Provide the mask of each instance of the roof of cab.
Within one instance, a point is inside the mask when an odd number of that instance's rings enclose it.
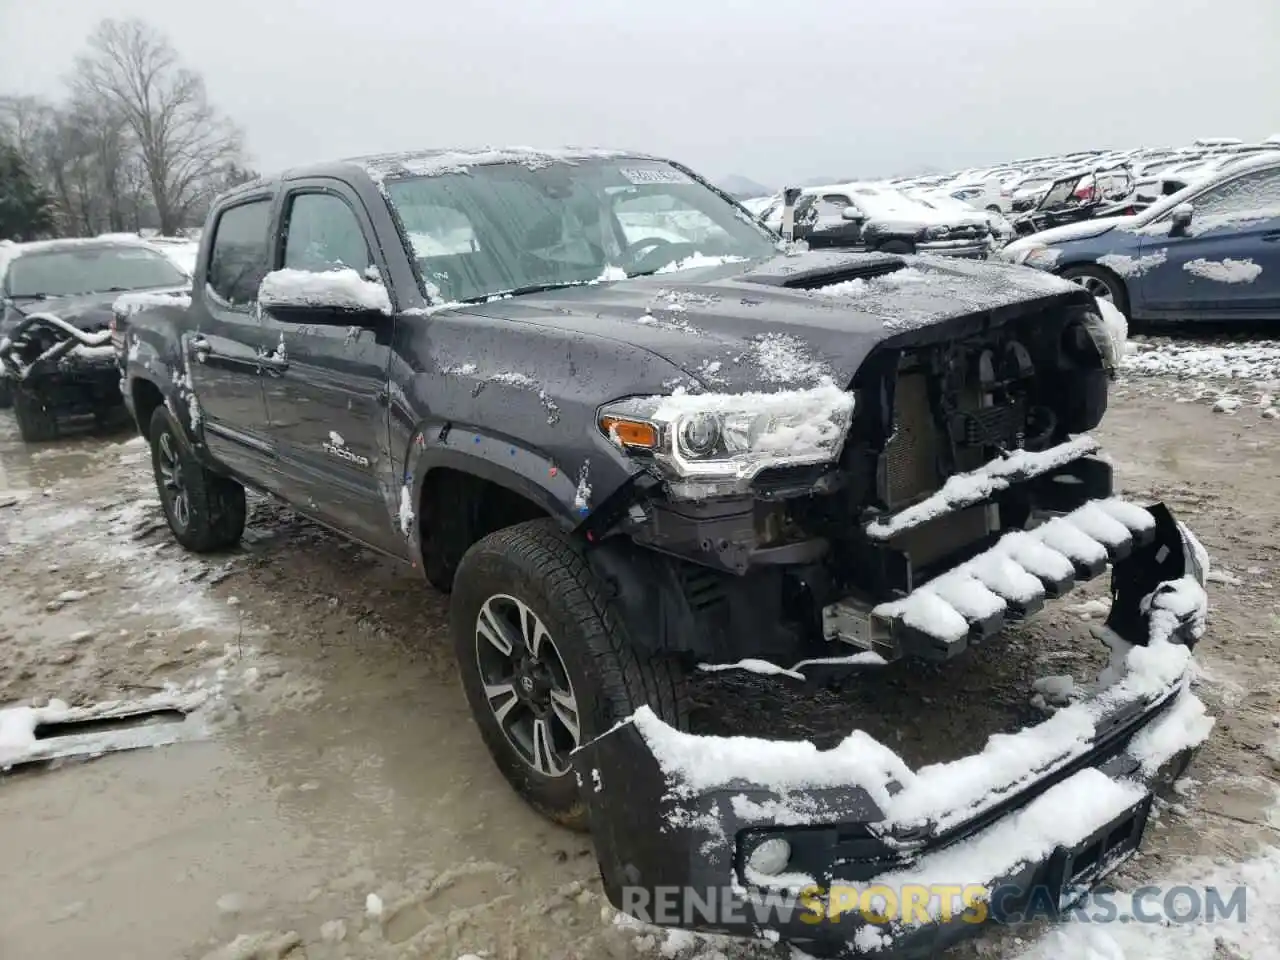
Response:
[[[478,148],[444,148],[370,155],[329,161],[293,168],[240,185],[227,193],[224,198],[234,197],[285,181],[314,177],[348,178],[355,172],[362,172],[376,183],[395,179],[465,172],[475,166],[518,163],[536,169],[559,163],[572,164],[593,159],[633,159],[667,162],[664,158],[635,151],[580,147],[538,148],[531,147],[482,147]]]

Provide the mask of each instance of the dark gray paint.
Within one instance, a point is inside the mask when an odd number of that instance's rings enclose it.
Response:
[[[126,371],[131,383],[145,378],[173,396],[172,373],[186,368],[181,342],[197,331],[218,338],[215,348],[226,357],[192,366],[195,391],[208,419],[194,442],[212,464],[288,499],[301,512],[405,558],[420,561],[416,530],[403,538],[398,517],[402,484],[410,486],[415,506],[426,474],[441,467],[469,471],[521,493],[570,526],[618,492],[640,468],[602,437],[595,424],[600,405],[629,396],[670,393],[675,385],[735,392],[810,386],[813,376],[789,378],[752,360],[760,337],[784,334],[838,383],[847,386],[868,354],[879,347],[949,339],[1027,310],[1029,303],[1088,302],[1082,290],[1031,270],[939,259],[806,253],[561,290],[451,309],[430,309],[385,198],[363,164],[343,163],[288,173],[277,183],[251,183],[222,198],[210,215],[254,195],[274,195],[273,246],[279,253],[278,220],[284,191],[327,181],[357,206],[397,313],[356,330],[282,323],[268,314],[236,322],[212,308],[203,284],[210,251],[200,249],[192,305],[188,313],[165,307],[121,320],[146,347]],[[892,274],[906,264],[932,276],[924,283],[873,282],[862,296],[834,297],[781,285],[819,273],[834,281],[853,272]],[[371,461],[366,469],[323,452],[332,429]],[[282,332],[290,362],[284,371],[246,358],[273,350]],[[574,505],[578,477],[587,468],[593,495],[587,512]],[[670,310],[673,295],[685,310]]]

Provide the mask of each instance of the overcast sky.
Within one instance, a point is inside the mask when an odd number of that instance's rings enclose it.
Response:
[[[647,150],[678,158],[715,179],[736,172],[773,185],[814,176],[866,176],[913,171],[925,165],[947,169],[1019,156],[1086,148],[1186,142],[1202,134],[1259,139],[1280,130],[1280,0],[1217,0],[1206,6],[1163,0],[551,0],[545,4],[516,0],[0,0],[0,92],[54,96],[84,37],[101,17],[140,16],[166,32],[187,63],[205,74],[212,101],[243,127],[254,164],[265,172],[301,162],[379,151],[431,146],[590,144]]]

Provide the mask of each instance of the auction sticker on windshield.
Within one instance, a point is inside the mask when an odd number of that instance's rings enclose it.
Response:
[[[678,169],[666,166],[640,168],[632,167],[620,167],[619,172],[627,181],[635,185],[679,183],[685,184],[693,182],[691,178]]]

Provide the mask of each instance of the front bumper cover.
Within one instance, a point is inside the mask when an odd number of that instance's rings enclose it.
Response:
[[[97,379],[103,375],[114,373],[113,379],[118,379],[119,369],[116,351],[112,343],[110,330],[87,332],[52,313],[32,313],[22,318],[7,335],[0,339],[0,374],[19,383],[34,383],[43,378],[53,376],[63,379]],[[29,360],[24,359],[32,352],[33,344],[51,339],[52,343]]]
[[[837,955],[875,950],[884,957],[921,957],[978,930],[984,922],[1016,920],[1032,908],[1062,909],[1139,847],[1155,790],[1180,775],[1213,723],[1187,685],[1190,648],[1204,630],[1203,564],[1181,526],[1162,505],[1154,506],[1154,535],[1113,564],[1113,608],[1106,627],[1114,662],[1090,696],[1015,734],[993,737],[980,753],[913,772],[894,753],[858,731],[833,750],[819,753],[811,744],[687,735],[664,725],[646,708],[573,754],[607,894],[614,907],[651,924],[786,941],[814,954]],[[783,852],[765,875],[751,856],[769,841]]]

